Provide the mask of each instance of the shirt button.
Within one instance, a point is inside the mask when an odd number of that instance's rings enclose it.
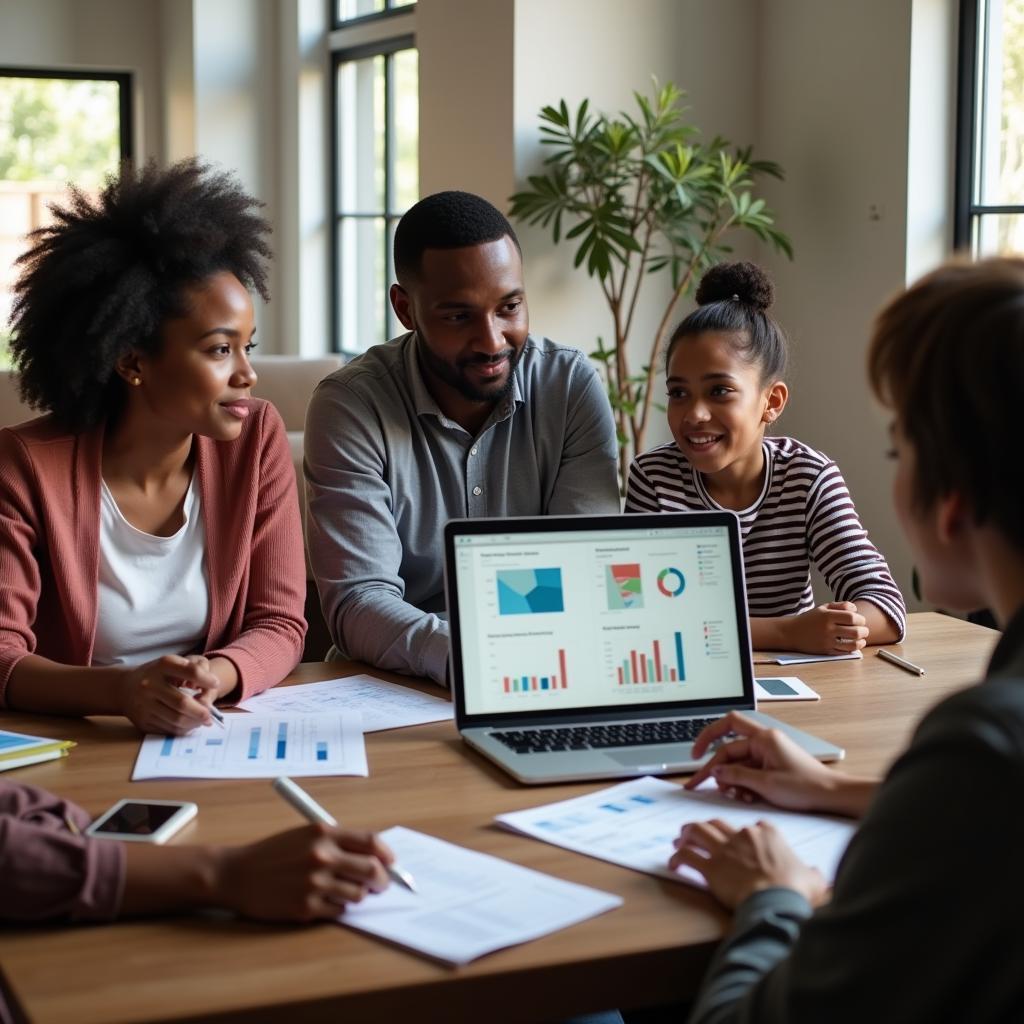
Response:
[[[478,451],[478,448],[479,447],[475,446],[471,448],[470,453],[472,455],[476,455]]]
[[[483,493],[482,489],[479,485],[474,487],[472,492],[474,496],[479,496]]]

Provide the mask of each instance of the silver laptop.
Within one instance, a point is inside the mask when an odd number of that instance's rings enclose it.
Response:
[[[820,761],[839,760],[844,750],[756,711],[749,630],[738,518],[728,511],[674,514],[451,520],[445,526],[445,578],[451,633],[451,673],[457,725],[463,740],[522,782],[533,783],[693,771],[701,762],[692,755],[692,740],[708,722],[735,708],[785,732]]]

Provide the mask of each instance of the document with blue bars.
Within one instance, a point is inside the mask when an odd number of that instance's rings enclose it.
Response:
[[[298,777],[354,775],[368,776],[361,717],[358,712],[324,713],[226,714],[223,728],[218,723],[198,728],[186,735],[176,737],[148,735],[143,740],[132,777],[133,781],[160,778],[272,778],[282,775]]]

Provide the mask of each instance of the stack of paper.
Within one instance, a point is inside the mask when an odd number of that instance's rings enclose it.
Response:
[[[0,730],[0,772],[23,766],[55,759],[67,756],[67,751],[75,745],[73,741],[58,740]]]
[[[338,922],[388,940],[449,964],[464,964],[486,953],[546,935],[617,907],[623,902],[619,896],[562,880],[489,855],[479,853],[403,827],[395,827],[381,833],[381,838],[393,849],[398,863],[415,878],[417,893],[393,884],[383,894],[367,896],[361,903],[348,906]]]

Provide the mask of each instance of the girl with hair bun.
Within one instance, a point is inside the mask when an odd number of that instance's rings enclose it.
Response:
[[[705,273],[697,292],[698,308],[682,321],[671,336],[666,357],[668,420],[674,440],[638,456],[631,465],[625,511],[644,512],[729,509],[740,517],[753,646],[757,649],[839,654],[902,640],[906,626],[906,606],[885,562],[861,524],[840,470],[832,460],[792,437],[765,437],[766,427],[777,422],[789,399],[784,377],[787,355],[786,337],[770,314],[774,288],[765,273],[754,264],[742,262],[715,266]],[[836,600],[814,607],[810,575],[812,564],[822,573]]]
[[[46,415],[0,433],[0,707],[65,715],[122,714],[147,733],[181,734],[209,721],[214,700],[240,700],[280,681],[300,659],[304,634],[305,573],[294,473],[282,421],[272,405],[249,397],[257,377],[249,361],[255,327],[251,289],[266,299],[267,223],[234,179],[189,159],[162,171],[152,164],[137,173],[128,166],[93,201],[76,189],[50,225],[35,232],[16,287],[11,347],[22,396]]]

